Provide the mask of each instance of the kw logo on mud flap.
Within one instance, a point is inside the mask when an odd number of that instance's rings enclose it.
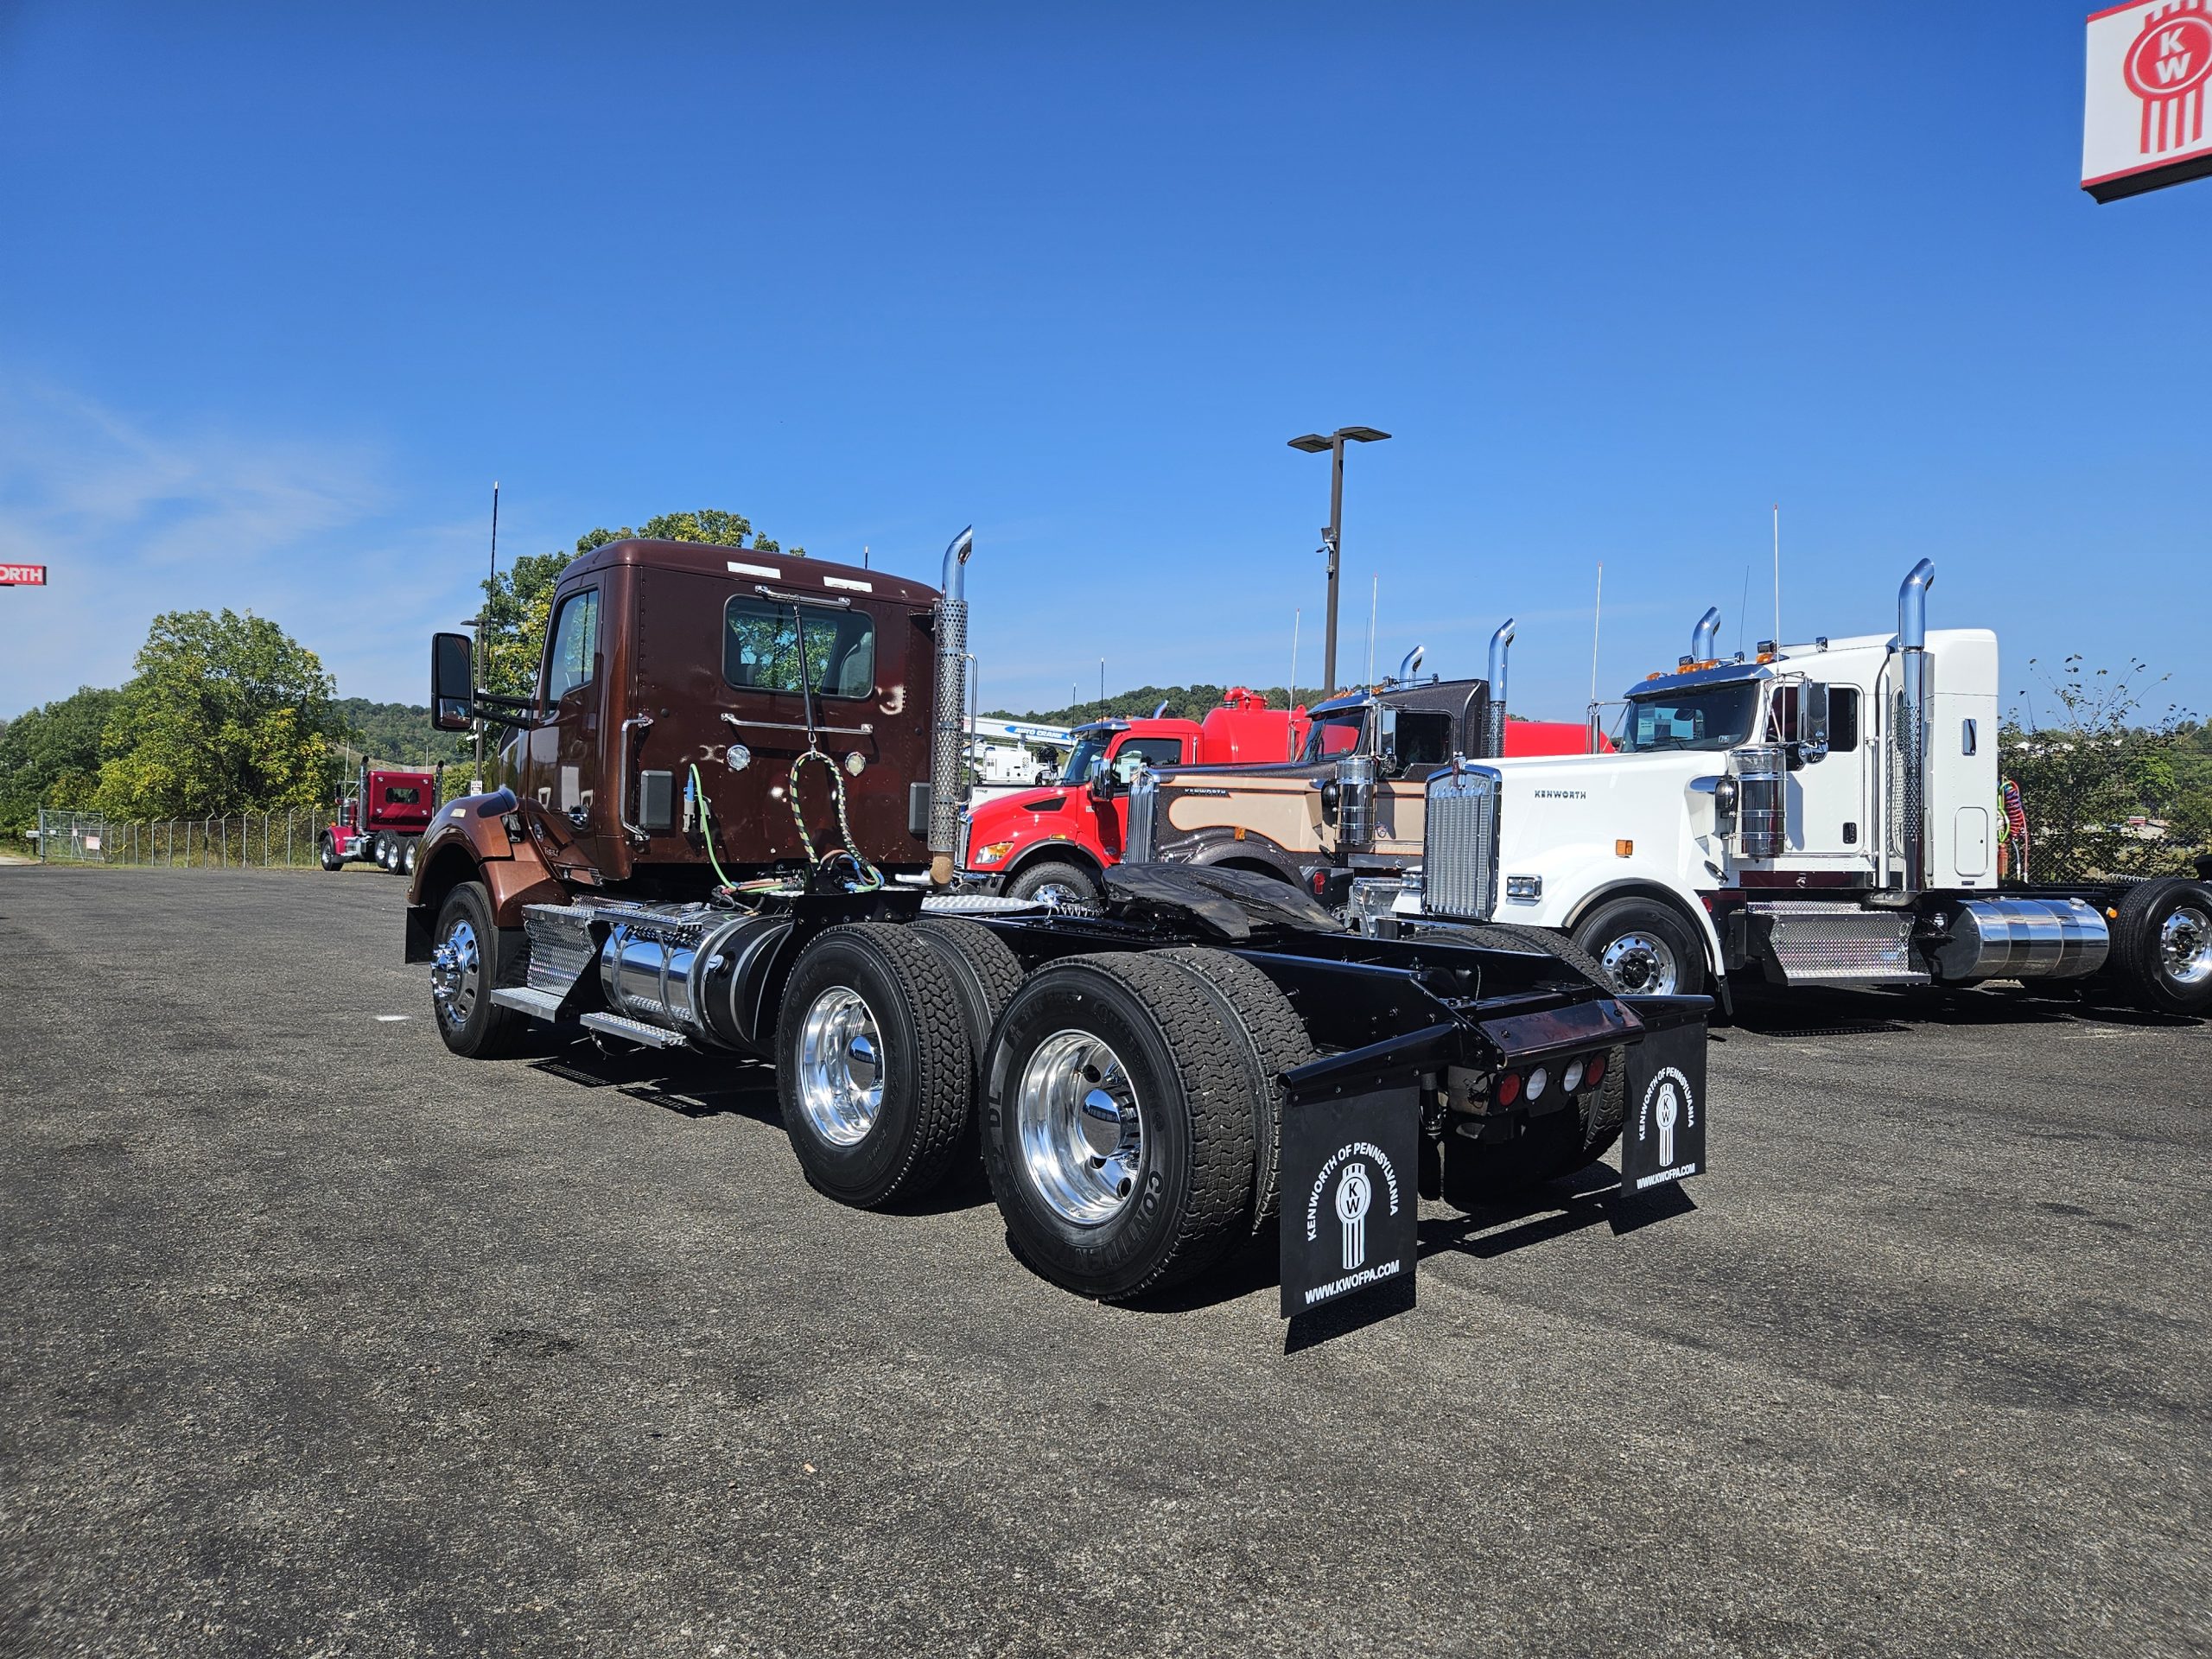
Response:
[[[1372,1183],[1364,1163],[1356,1162],[1346,1165],[1338,1182],[1334,1205],[1343,1231],[1342,1266],[1348,1272],[1361,1266],[1366,1255],[1365,1219],[1372,1201]]]
[[[1659,1173],[1639,1180],[1639,1187],[1696,1173],[1694,1167],[1675,1170],[1676,1127],[1695,1126],[1697,1104],[1686,1076],[1675,1066],[1665,1066],[1654,1076],[1645,1090],[1640,1110],[1644,1123],[1649,1125],[1646,1133],[1656,1134]]]

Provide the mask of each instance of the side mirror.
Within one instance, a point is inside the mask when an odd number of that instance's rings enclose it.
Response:
[[[1829,687],[1827,683],[1807,681],[1798,687],[1798,741],[1795,753],[1801,765],[1822,760],[1827,752],[1829,741]]]
[[[454,632],[434,634],[431,670],[431,719],[435,729],[454,732],[467,730],[471,724],[474,702],[470,643],[467,636]]]
[[[1384,705],[1377,708],[1375,716],[1375,751],[1380,768],[1385,774],[1395,774],[1398,769],[1397,711],[1394,707]]]

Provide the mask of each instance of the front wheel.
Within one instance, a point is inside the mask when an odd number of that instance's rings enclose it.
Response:
[[[1067,861],[1048,860],[1030,866],[1006,888],[1007,898],[1034,900],[1053,909],[1083,912],[1097,910],[1103,901],[1103,893],[1096,878],[1084,868]]]
[[[334,839],[328,834],[321,838],[319,855],[321,868],[327,872],[338,872],[343,868],[343,861],[338,855]]]
[[[1572,932],[1573,944],[1598,964],[1605,983],[1618,995],[1694,995],[1702,991],[1706,979],[1702,943],[1672,906],[1650,899],[1624,898],[1601,906]]]
[[[503,930],[496,926],[489,892],[481,882],[471,881],[454,887],[442,906],[434,934],[431,975],[433,999],[441,1036],[451,1052],[467,1058],[493,1058],[512,1052],[528,1033],[528,1016],[494,1004],[490,995],[494,988],[522,983],[526,973],[526,937],[522,929]]]
[[[920,1195],[944,1176],[972,1116],[974,1055],[959,993],[932,944],[910,925],[870,924],[830,927],[806,946],[791,969],[775,1039],[779,1103],[793,1151],[810,1184],[839,1203],[873,1209]]]

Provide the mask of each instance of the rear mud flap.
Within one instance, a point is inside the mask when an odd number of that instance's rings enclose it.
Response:
[[[1707,1028],[1701,1019],[1665,1029],[1651,1030],[1627,1052],[1625,1115],[1620,1144],[1621,1191],[1627,1195],[1702,1173],[1706,1168],[1707,1091],[1706,1087]]]
[[[1282,1137],[1280,1235],[1281,1314],[1288,1319],[1365,1290],[1412,1282],[1418,1260],[1417,1193],[1420,1108],[1418,1090],[1410,1076],[1402,1084],[1287,1102]]]

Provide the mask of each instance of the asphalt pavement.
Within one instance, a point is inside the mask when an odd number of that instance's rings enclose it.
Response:
[[[1713,1046],[1711,1173],[1673,1199],[1617,1205],[1600,1167],[1516,1208],[1471,1217],[1427,1205],[1416,1305],[1287,1329],[1265,1249],[1168,1300],[1107,1309],[1060,1293],[1020,1265],[978,1181],[899,1215],[842,1211],[799,1179],[763,1070],[714,1058],[603,1058],[580,1046],[494,1064],[450,1058],[432,1027],[424,970],[400,963],[400,882],[382,874],[7,868],[0,891],[0,1653],[28,1655],[896,1654],[2171,1654],[2212,1650],[2211,1028],[2004,990],[1763,1000]]]

